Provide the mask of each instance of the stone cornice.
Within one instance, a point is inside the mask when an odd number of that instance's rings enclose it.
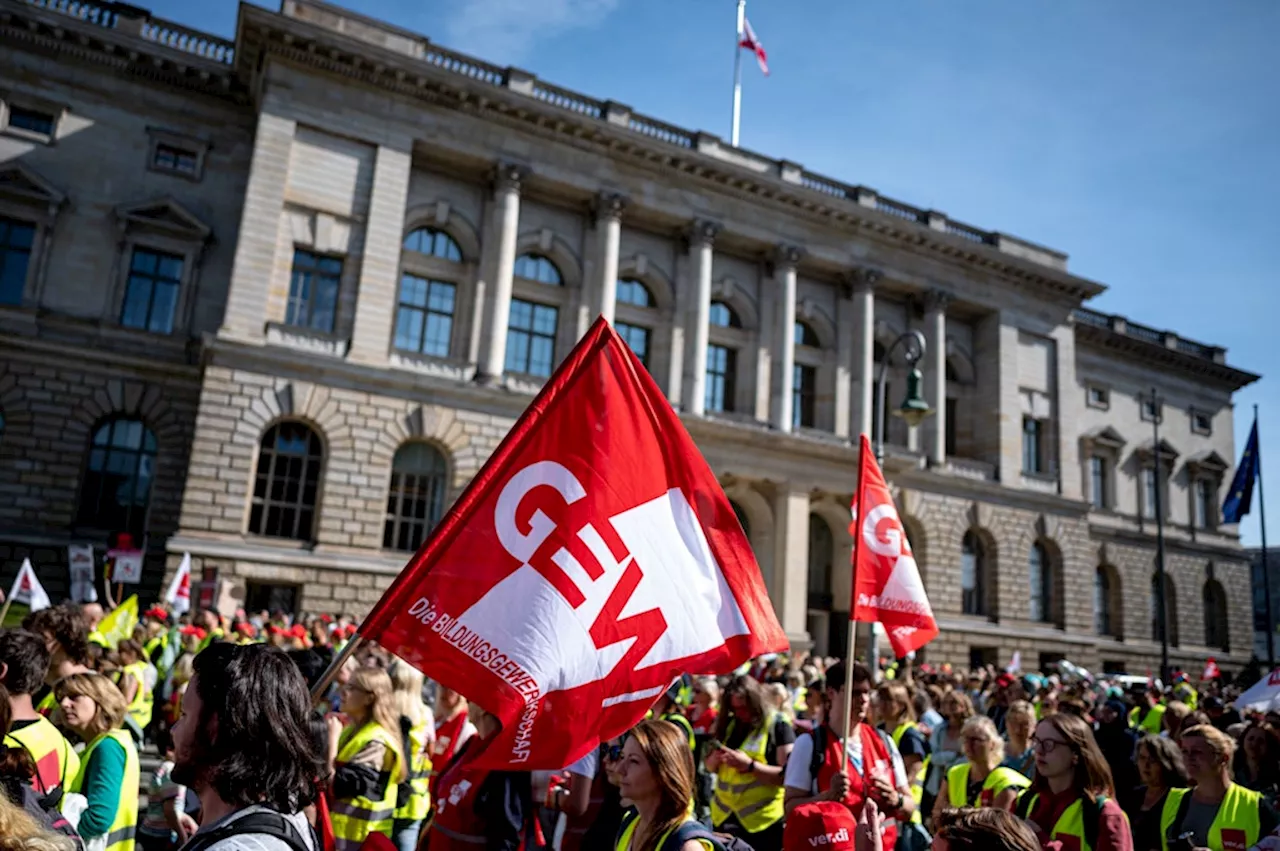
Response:
[[[527,73],[465,59],[466,69],[454,69],[464,60],[394,27],[378,24],[398,45],[395,49],[313,23],[251,6],[242,6],[237,47],[237,68],[246,78],[259,72],[259,58],[265,54],[509,126],[715,186],[720,190],[802,216],[859,230],[898,247],[985,269],[1038,296],[1077,303],[1102,292],[1106,287],[1028,257],[1043,257],[1054,263],[1066,263],[1063,255],[1002,234],[984,232],[928,214],[928,220],[904,215],[915,208],[878,198],[871,190],[846,191],[809,175],[741,150],[721,147],[719,140],[631,115],[623,106],[617,116],[609,115],[610,103],[600,107],[585,103],[580,95],[540,82]],[[323,14],[358,18],[334,7],[308,2]]]
[[[1234,392],[1258,380],[1259,375],[1233,367],[1213,359],[1190,354],[1167,346],[1144,340],[1113,330],[1077,321],[1073,324],[1076,342],[1098,347],[1112,354],[1118,354],[1154,366],[1190,375],[1200,379],[1215,382]]]

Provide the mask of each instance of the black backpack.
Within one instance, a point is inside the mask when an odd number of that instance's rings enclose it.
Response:
[[[1105,795],[1099,795],[1094,802],[1092,818],[1088,817],[1089,807],[1089,798],[1081,797],[1084,841],[1088,847],[1093,848],[1097,846],[1098,831],[1103,808],[1108,799]],[[1019,795],[1013,813],[1020,819],[1027,820],[1034,801],[1039,795],[1030,789]],[[1046,827],[1042,826],[1046,833],[1051,833],[1053,825]],[[1187,796],[1188,802],[1191,796]]]
[[[754,851],[753,847],[742,839],[725,834],[714,833],[699,822],[687,821],[671,832],[657,851],[678,851],[685,842],[692,840],[704,840],[710,842],[715,851]],[[639,817],[633,809],[624,818],[618,832],[619,839],[629,825]]]
[[[238,835],[265,835],[282,841],[293,851],[320,851],[321,845],[312,830],[310,847],[292,823],[277,811],[262,811],[249,814],[217,829],[196,835],[183,846],[181,851],[202,851],[223,840]]]

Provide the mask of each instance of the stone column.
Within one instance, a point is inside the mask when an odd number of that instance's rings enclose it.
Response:
[[[929,465],[941,467],[946,461],[947,406],[946,401],[946,309],[951,300],[950,294],[936,289],[926,294],[925,301],[925,326],[926,348],[924,371],[926,382],[925,392],[926,400],[935,410],[933,416],[925,420],[924,427]]]
[[[807,630],[808,544],[810,497],[807,489],[793,483],[781,482],[776,484],[774,503],[775,543],[774,573],[775,579],[775,610],[786,634],[793,644],[807,644],[809,638]]]
[[[839,438],[849,438],[851,421],[853,360],[856,341],[854,308],[852,298],[852,287],[846,284],[840,288],[836,306],[836,343],[837,357],[834,373],[834,433]]]
[[[713,256],[713,244],[720,227],[712,222],[700,220],[693,223],[689,231],[689,244],[690,262],[694,286],[693,323],[690,382],[686,408],[690,412],[701,417],[705,412],[706,376]]]
[[[615,318],[618,264],[619,260],[622,213],[625,205],[625,199],[619,194],[601,192],[597,199],[595,208],[596,214],[596,228],[599,240],[599,278],[597,294],[596,312],[612,324]],[[595,317],[591,317],[589,321],[594,322]]]
[[[350,360],[366,363],[383,363],[387,359],[397,297],[397,289],[406,202],[412,157],[407,139],[403,149],[380,146],[377,151],[362,253],[350,353]]]
[[[495,176],[495,199],[494,214],[498,238],[495,246],[486,246],[485,250],[495,252],[491,298],[488,299],[486,324],[489,336],[476,378],[483,383],[492,384],[500,381],[504,371],[506,339],[513,285],[519,221],[520,183],[526,173],[518,166],[503,164],[497,168]]]
[[[778,299],[776,357],[779,372],[778,391],[773,408],[773,426],[781,432],[791,432],[793,424],[795,343],[794,334],[796,311],[797,267],[801,254],[800,249],[785,245],[779,247],[775,262],[774,279]]]
[[[853,274],[853,297],[854,327],[856,335],[855,362],[854,368],[859,378],[859,405],[857,421],[859,432],[867,434],[869,439],[874,439],[874,426],[872,422],[874,384],[876,379],[874,356],[875,310],[874,287],[882,277],[878,271],[871,269],[858,269]]]

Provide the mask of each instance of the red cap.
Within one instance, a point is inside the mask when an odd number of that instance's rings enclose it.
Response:
[[[328,624],[334,621],[333,615],[326,613],[320,615],[320,619],[323,623]]]
[[[301,624],[295,624],[288,632],[289,635],[296,638],[303,639],[307,637],[307,631],[305,626]]]
[[[997,677],[995,683],[997,687],[1006,687],[1012,685],[1016,682],[1016,678],[1007,672],[1003,672]]]
[[[356,624],[352,623],[347,625],[345,632],[347,636],[354,636],[357,632],[358,628]]]
[[[857,823],[851,811],[842,803],[831,801],[823,801],[797,806],[786,821],[782,851],[807,851],[818,848],[828,851],[853,851],[855,846]]]
[[[142,616],[145,618],[150,618],[162,621],[168,621],[168,612],[159,606],[153,606],[145,611]]]
[[[180,634],[187,636],[194,636],[202,640],[209,634],[203,628],[196,626],[184,626],[179,629]]]
[[[266,629],[269,634],[274,635],[278,635],[285,631],[280,627],[273,623],[267,625]]]

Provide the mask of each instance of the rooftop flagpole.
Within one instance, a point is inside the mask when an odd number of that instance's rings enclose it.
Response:
[[[744,34],[745,10],[746,0],[737,0],[737,18],[734,50],[735,54],[731,138],[731,144],[735,147],[739,145],[741,110],[741,70],[742,42]]]
[[[1265,506],[1262,466],[1260,432],[1256,450],[1256,462],[1261,539],[1261,565],[1266,599],[1265,608],[1267,627],[1266,642],[1268,665],[1273,670],[1276,664],[1275,647],[1275,628],[1268,560]],[[1254,404],[1254,428],[1258,430],[1258,405]]]

